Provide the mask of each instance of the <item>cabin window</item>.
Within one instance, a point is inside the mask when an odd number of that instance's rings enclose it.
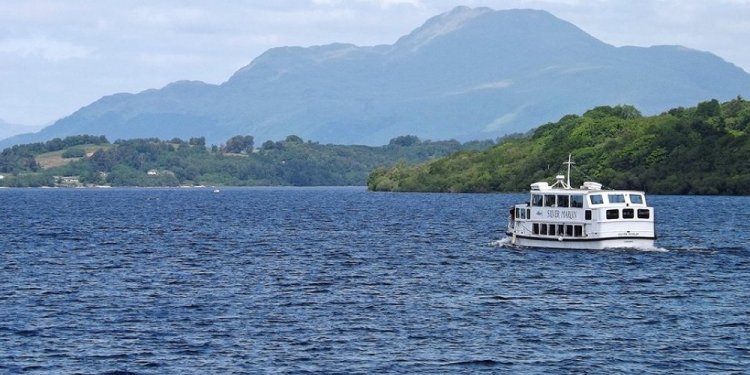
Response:
[[[606,210],[606,218],[611,220],[614,219],[619,219],[619,210],[616,209]]]
[[[634,204],[643,204],[643,196],[639,194],[630,194],[629,197],[631,203]]]
[[[649,219],[650,217],[650,211],[647,209],[639,209],[637,210],[638,218],[641,219]]]
[[[533,234],[539,234],[539,224],[535,223],[534,223],[532,227]]]
[[[549,207],[555,207],[556,205],[556,196],[554,195],[545,195],[544,198],[544,206]]]
[[[592,211],[590,210],[586,210],[585,213],[585,220],[592,220]]]
[[[575,225],[574,228],[574,236],[577,237],[582,237],[583,235],[583,227],[580,225]]]
[[[570,207],[577,208],[582,208],[583,206],[583,196],[581,195],[571,195],[570,198]]]
[[[609,203],[625,203],[625,199],[624,194],[608,194],[608,197]]]
[[[557,227],[557,235],[559,236],[563,236],[564,234],[564,225],[560,224],[558,224]]]
[[[547,228],[548,230],[547,224],[541,224],[540,227],[540,234],[543,235],[547,235]]]
[[[543,196],[541,195],[532,195],[532,206],[541,207],[543,204]]]
[[[592,205],[596,205],[603,204],[603,198],[601,195],[597,194],[593,195],[591,195],[589,196],[590,202]]]
[[[567,225],[565,226],[566,231],[566,235],[570,237],[574,236],[573,235],[573,225]]]
[[[557,206],[560,207],[566,208],[569,207],[569,198],[571,198],[567,195],[557,195]]]
[[[530,219],[531,217],[531,213],[530,209],[527,208],[526,211],[526,218]]]
[[[635,216],[634,210],[632,209],[623,209],[622,214],[623,219],[633,219]]]

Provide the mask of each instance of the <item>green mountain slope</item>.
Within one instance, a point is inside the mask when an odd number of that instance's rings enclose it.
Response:
[[[589,180],[601,182],[608,188],[644,190],[655,194],[726,194],[743,195],[750,194],[750,103],[739,97],[722,104],[715,100],[703,102],[692,108],[676,108],[656,116],[644,117],[633,106],[597,107],[580,116],[568,115],[556,122],[539,127],[527,136],[506,140],[490,149],[480,152],[458,152],[449,157],[416,166],[399,165],[389,168],[380,168],[371,173],[368,182],[369,189],[379,191],[484,192],[527,190],[531,182],[549,180],[563,170],[562,163],[570,152],[577,166],[571,180],[574,184]]]

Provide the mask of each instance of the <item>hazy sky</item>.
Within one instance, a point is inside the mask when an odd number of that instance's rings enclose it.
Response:
[[[573,23],[598,39],[617,46],[628,45],[642,46],[677,44],[714,53],[750,72],[750,0],[499,0],[495,1],[469,0],[220,0],[202,1],[180,0],[0,0],[0,119],[13,123],[36,125],[50,123],[106,95],[161,87],[176,80],[199,80],[211,83],[223,83],[236,71],[269,48],[288,45],[305,46],[342,42],[364,46],[393,43],[431,17],[460,5],[490,7],[494,9],[527,8],[542,9]]]

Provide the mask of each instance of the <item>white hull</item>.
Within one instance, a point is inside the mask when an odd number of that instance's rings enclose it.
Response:
[[[595,250],[623,248],[640,249],[654,249],[654,239],[644,238],[618,238],[578,240],[565,238],[561,239],[548,238],[540,239],[524,237],[513,237],[512,233],[506,233],[512,245],[522,247],[552,248],[565,249],[574,249]]]

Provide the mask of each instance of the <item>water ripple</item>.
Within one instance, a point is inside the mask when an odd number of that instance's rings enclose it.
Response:
[[[657,210],[658,248],[605,251],[567,251],[513,248],[503,236],[506,207],[524,197],[515,195],[376,194],[358,188],[264,189],[222,189],[221,195],[198,189],[132,189],[62,190],[4,189],[0,201],[8,213],[0,233],[0,372],[118,374],[220,373],[744,373],[750,361],[747,310],[750,300],[750,216],[737,208],[749,204],[748,197],[650,197]]]

